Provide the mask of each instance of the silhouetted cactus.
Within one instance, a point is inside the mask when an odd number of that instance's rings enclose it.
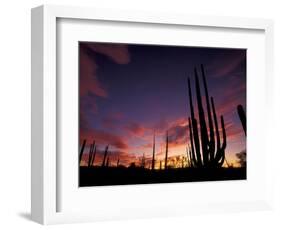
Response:
[[[110,163],[110,158],[108,156],[106,162],[106,167],[109,167]]]
[[[186,147],[186,151],[187,161],[187,166],[190,167],[190,161],[189,158],[190,160],[189,155],[189,149],[190,148]]]
[[[145,168],[145,154],[143,152],[143,155],[141,159],[141,168]]]
[[[166,145],[165,160],[165,166],[164,164],[165,169],[167,169],[168,155],[168,147],[169,141],[168,136],[168,132],[167,130],[166,137]]]
[[[91,166],[94,166],[95,156],[96,158],[96,151],[97,147],[95,144],[93,156],[92,157]]]
[[[194,167],[201,167],[212,168],[221,167],[223,164],[225,159],[226,137],[223,115],[221,118],[222,139],[223,143],[221,144],[220,134],[218,126],[217,117],[213,99],[211,96],[211,107],[210,105],[210,101],[204,69],[202,64],[201,69],[206,101],[207,108],[208,126],[205,119],[205,113],[201,94],[200,85],[198,74],[196,68],[194,69],[195,79],[195,84],[199,124],[195,116],[193,104],[192,94],[190,80],[188,77],[188,82],[189,100],[191,117],[188,118],[189,124],[189,128],[191,148],[191,162]],[[214,132],[213,118],[215,125],[215,130]],[[200,128],[200,133],[198,129],[198,128]]]
[[[245,135],[246,135],[246,115],[244,109],[242,105],[238,105],[237,107],[237,111],[241,122],[242,124]]]
[[[155,168],[155,134],[154,132],[153,141],[153,148],[152,161],[152,165],[151,169],[154,170]]]
[[[189,124],[189,128],[190,140],[191,144],[190,157],[192,167],[198,167],[202,165],[201,160],[201,156],[200,154],[197,154],[197,156],[200,160],[196,160],[199,159],[197,158],[196,159],[195,152],[194,144],[193,135],[194,137],[192,127],[191,120],[192,119],[188,118]],[[199,163],[196,162],[198,161]]]
[[[109,146],[107,145],[105,149],[103,160],[102,165],[102,167],[105,167],[107,157],[108,153],[108,150]]]
[[[84,139],[80,152],[79,157],[79,166],[81,163],[83,154],[86,143],[86,139]]]
[[[94,140],[93,144],[90,145],[89,153],[88,162],[88,167],[92,166],[93,154],[95,146],[95,142]]]
[[[190,167],[190,161],[189,158],[190,160],[189,155],[189,147],[186,147],[186,150],[187,162],[188,167]]]
[[[90,145],[88,157],[88,167],[90,167],[91,160],[92,156],[92,149],[93,147],[91,143]]]
[[[187,159],[188,167],[193,167],[192,163],[192,159],[191,150],[190,149],[192,148],[188,147],[186,149]]]
[[[118,158],[116,165],[116,167],[119,167],[120,159]]]
[[[159,170],[162,170],[162,161],[160,159],[159,166]]]

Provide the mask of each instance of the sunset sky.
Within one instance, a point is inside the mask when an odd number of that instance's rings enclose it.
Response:
[[[156,163],[164,159],[165,149],[165,139],[166,131],[169,130],[169,156],[174,157],[186,156],[186,148],[189,141],[189,136],[187,120],[190,115],[189,106],[187,80],[190,76],[194,95],[194,66],[200,71],[200,64],[204,64],[209,91],[209,95],[214,97],[218,116],[224,115],[227,138],[226,157],[227,161],[234,164],[237,160],[234,154],[246,149],[246,139],[237,113],[236,106],[241,103],[246,110],[246,50],[236,49],[205,48],[145,45],[130,45],[82,42],[79,46],[79,61],[80,123],[80,145],[85,138],[87,142],[84,157],[86,161],[90,142],[96,141],[98,152],[96,164],[100,162],[105,146],[109,144],[109,154],[112,165],[120,158],[120,164],[127,165],[131,162],[138,164],[139,160],[143,155],[149,160],[152,156],[153,132],[156,136]],[[197,111],[196,102],[194,105]]]

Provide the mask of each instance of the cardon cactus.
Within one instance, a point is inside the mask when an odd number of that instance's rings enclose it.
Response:
[[[108,150],[109,146],[107,145],[105,149],[104,155],[102,163],[102,167],[105,167],[106,165],[106,161],[108,153]]]
[[[152,164],[151,169],[154,170],[155,168],[155,134],[154,132],[153,141],[153,148],[152,159],[152,163],[151,161]]]
[[[192,168],[193,167],[192,163],[192,159],[191,150],[189,149],[192,149],[188,146],[186,149],[187,159],[187,163],[188,167]]]
[[[167,166],[168,158],[168,148],[169,140],[168,136],[168,132],[167,130],[166,137],[166,145],[165,160],[165,165],[164,166],[166,170],[167,168],[168,164]]]
[[[95,142],[94,140],[93,144],[90,145],[89,153],[88,162],[88,167],[91,167],[92,165],[94,152],[95,146]]]
[[[196,68],[194,69],[195,79],[195,85],[197,105],[198,117],[199,118],[195,118],[195,114],[193,104],[192,93],[190,81],[188,77],[188,87],[189,97],[190,111],[191,117],[188,118],[191,149],[191,160],[192,166],[202,168],[200,167],[209,168],[217,168],[222,166],[225,160],[226,135],[223,116],[220,116],[222,135],[222,145],[221,142],[221,134],[219,130],[216,111],[213,97],[209,98],[209,96],[205,74],[204,69],[202,64],[201,69],[204,89],[205,93],[207,113],[207,118],[208,122],[206,122],[205,112],[202,99],[200,87],[200,83],[198,75]]]
[[[79,159],[79,166],[81,164],[82,158],[86,143],[86,139],[84,139],[83,143],[80,150]]]
[[[145,158],[145,154],[143,152],[143,155],[141,159],[141,168],[145,168],[145,164],[146,160]]]
[[[246,135],[246,115],[244,109],[242,105],[238,105],[237,107],[237,111],[241,122],[242,124],[245,135]]]
[[[106,167],[109,167],[110,165],[110,157],[107,157],[106,163]]]
[[[94,164],[96,153],[97,147],[95,144],[94,148],[93,152],[94,150],[92,157],[91,166],[94,166]]]

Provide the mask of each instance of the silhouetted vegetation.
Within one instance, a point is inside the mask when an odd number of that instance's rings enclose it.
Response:
[[[246,167],[246,152],[244,151],[241,152],[236,154],[237,158],[238,158],[238,162],[241,168],[242,167]]]
[[[103,160],[102,165],[103,168],[106,164],[106,162],[108,151],[109,146],[107,145],[105,149]]]
[[[155,134],[154,132],[153,141],[153,147],[152,162],[152,168],[150,169],[154,170],[155,168]]]
[[[160,183],[186,182],[207,181],[234,180],[240,180],[246,178],[246,168],[217,168],[213,169],[201,168],[169,168],[165,170],[153,170],[146,168],[136,167],[135,163],[131,163],[130,167],[110,167],[106,168],[100,167],[94,167],[90,168],[86,167],[80,167],[79,184],[81,186],[93,186],[116,185],[141,184]]]
[[[145,168],[145,155],[144,153],[141,159],[141,163],[140,166],[141,168]]]
[[[86,143],[86,140],[84,140],[80,151],[79,158],[79,166],[81,163],[83,154]]]
[[[165,153],[163,159],[156,159],[155,132],[153,133],[152,148],[152,153],[147,154],[143,153],[137,160],[129,163],[124,161],[121,156],[109,151],[109,145],[106,146],[104,150],[98,149],[95,140],[89,146],[88,158],[83,155],[87,141],[83,140],[80,151],[79,158],[79,186],[138,184],[201,181],[228,180],[235,180],[246,179],[246,152],[244,151],[236,154],[240,167],[233,167],[233,165],[228,163],[225,157],[225,150],[227,146],[227,136],[225,128],[224,118],[221,114],[218,120],[213,96],[209,98],[208,86],[203,65],[201,65],[201,76],[200,80],[196,67],[194,70],[194,81],[195,97],[192,92],[191,79],[188,78],[187,90],[189,105],[188,127],[187,132],[189,138],[186,142],[186,151],[179,156],[169,156],[169,144],[172,144],[173,140],[167,131],[163,141],[165,145]],[[237,110],[246,136],[246,116],[242,106],[238,104]],[[99,160],[95,164],[98,153]],[[203,88],[204,94],[201,93],[201,88]],[[197,104],[197,108],[193,107]]]
[[[210,100],[208,92],[207,84],[205,75],[203,65],[201,65],[201,69],[204,86],[206,102],[208,122],[208,127],[205,118],[205,113],[203,105],[198,74],[196,68],[194,69],[195,77],[195,84],[199,121],[198,125],[198,119],[195,118],[195,114],[193,105],[192,92],[191,88],[190,79],[188,79],[189,101],[190,107],[191,117],[188,118],[189,122],[189,127],[191,147],[191,154],[190,158],[193,166],[199,168],[215,168],[222,167],[225,159],[226,135],[223,116],[220,116],[222,133],[222,144],[218,125],[217,116],[215,108],[214,101],[213,97],[211,97],[212,113],[211,112]],[[200,137],[199,134],[199,130],[200,128]],[[212,124],[214,119],[214,125]],[[215,124],[215,130],[213,129]],[[216,132],[216,138],[214,137]]]
[[[238,105],[237,108],[238,113],[240,120],[242,124],[245,135],[246,135],[246,115],[244,109],[242,105]]]
[[[238,105],[237,107],[237,111],[241,122],[242,124],[245,135],[246,137],[246,115],[244,109],[242,105]],[[236,154],[236,156],[238,159],[238,163],[240,166],[241,167],[246,167],[246,151],[242,151],[242,152]]]
[[[90,145],[89,154],[88,163],[88,167],[92,166],[94,159],[94,155],[93,157],[94,153],[95,146],[95,142],[94,140],[93,144]]]
[[[94,164],[95,159],[96,155],[96,152],[97,148],[95,144],[94,146],[94,150],[92,151],[94,151],[91,162],[91,166],[95,165]]]
[[[168,136],[168,132],[167,130],[166,139],[166,145],[165,160],[165,169],[167,169],[167,168],[168,164],[167,166],[168,156],[168,148],[169,140]]]

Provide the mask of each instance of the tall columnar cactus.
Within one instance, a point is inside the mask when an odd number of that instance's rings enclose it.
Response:
[[[94,163],[96,155],[97,146],[95,145],[94,147],[92,159],[91,164],[91,166],[94,166]]]
[[[187,162],[188,167],[190,167],[190,159],[189,154],[190,150],[189,152],[189,147],[186,147],[186,150]]]
[[[154,131],[153,142],[153,148],[152,161],[152,165],[151,169],[154,170],[155,168],[155,133]]]
[[[188,167],[193,167],[192,163],[192,159],[191,150],[190,149],[192,148],[188,147],[186,149],[187,159]]]
[[[82,146],[80,150],[79,159],[79,166],[81,164],[82,158],[86,143],[86,139],[84,139]]]
[[[141,168],[145,168],[145,164],[146,158],[145,160],[145,155],[143,152],[143,155],[141,159]]]
[[[246,135],[246,115],[244,109],[242,105],[238,105],[237,107],[237,111],[241,122],[242,124],[245,135]]]
[[[88,157],[88,167],[90,167],[92,158],[92,152],[93,154],[92,148],[93,150],[93,146],[91,143],[90,145]]]
[[[118,158],[116,165],[116,167],[119,167],[120,159]]]
[[[88,162],[88,167],[91,167],[92,166],[93,156],[94,151],[95,147],[95,142],[94,140],[93,144],[90,145],[89,153]]]
[[[108,154],[108,150],[109,146],[107,145],[105,149],[103,160],[102,165],[102,167],[105,167],[106,163],[107,156]]]
[[[167,168],[168,164],[167,166],[168,158],[168,148],[169,140],[168,136],[168,132],[167,130],[166,137],[166,145],[165,160],[165,165],[164,166],[166,170]]]
[[[194,69],[195,79],[195,84],[197,107],[198,114],[198,118],[195,118],[195,114],[193,104],[192,93],[190,81],[188,77],[188,85],[189,97],[190,111],[191,117],[188,118],[191,149],[191,154],[190,154],[192,165],[195,167],[214,168],[221,167],[223,164],[225,159],[226,135],[223,116],[220,117],[221,122],[222,136],[222,144],[218,125],[216,112],[214,104],[214,99],[209,97],[206,79],[204,69],[202,64],[201,69],[202,74],[204,91],[206,100],[207,114],[208,122],[206,122],[205,113],[200,87],[200,83],[198,75],[196,68]],[[211,106],[210,103],[210,98],[211,100]]]
[[[110,157],[107,157],[106,163],[106,167],[109,167],[110,163]]]

